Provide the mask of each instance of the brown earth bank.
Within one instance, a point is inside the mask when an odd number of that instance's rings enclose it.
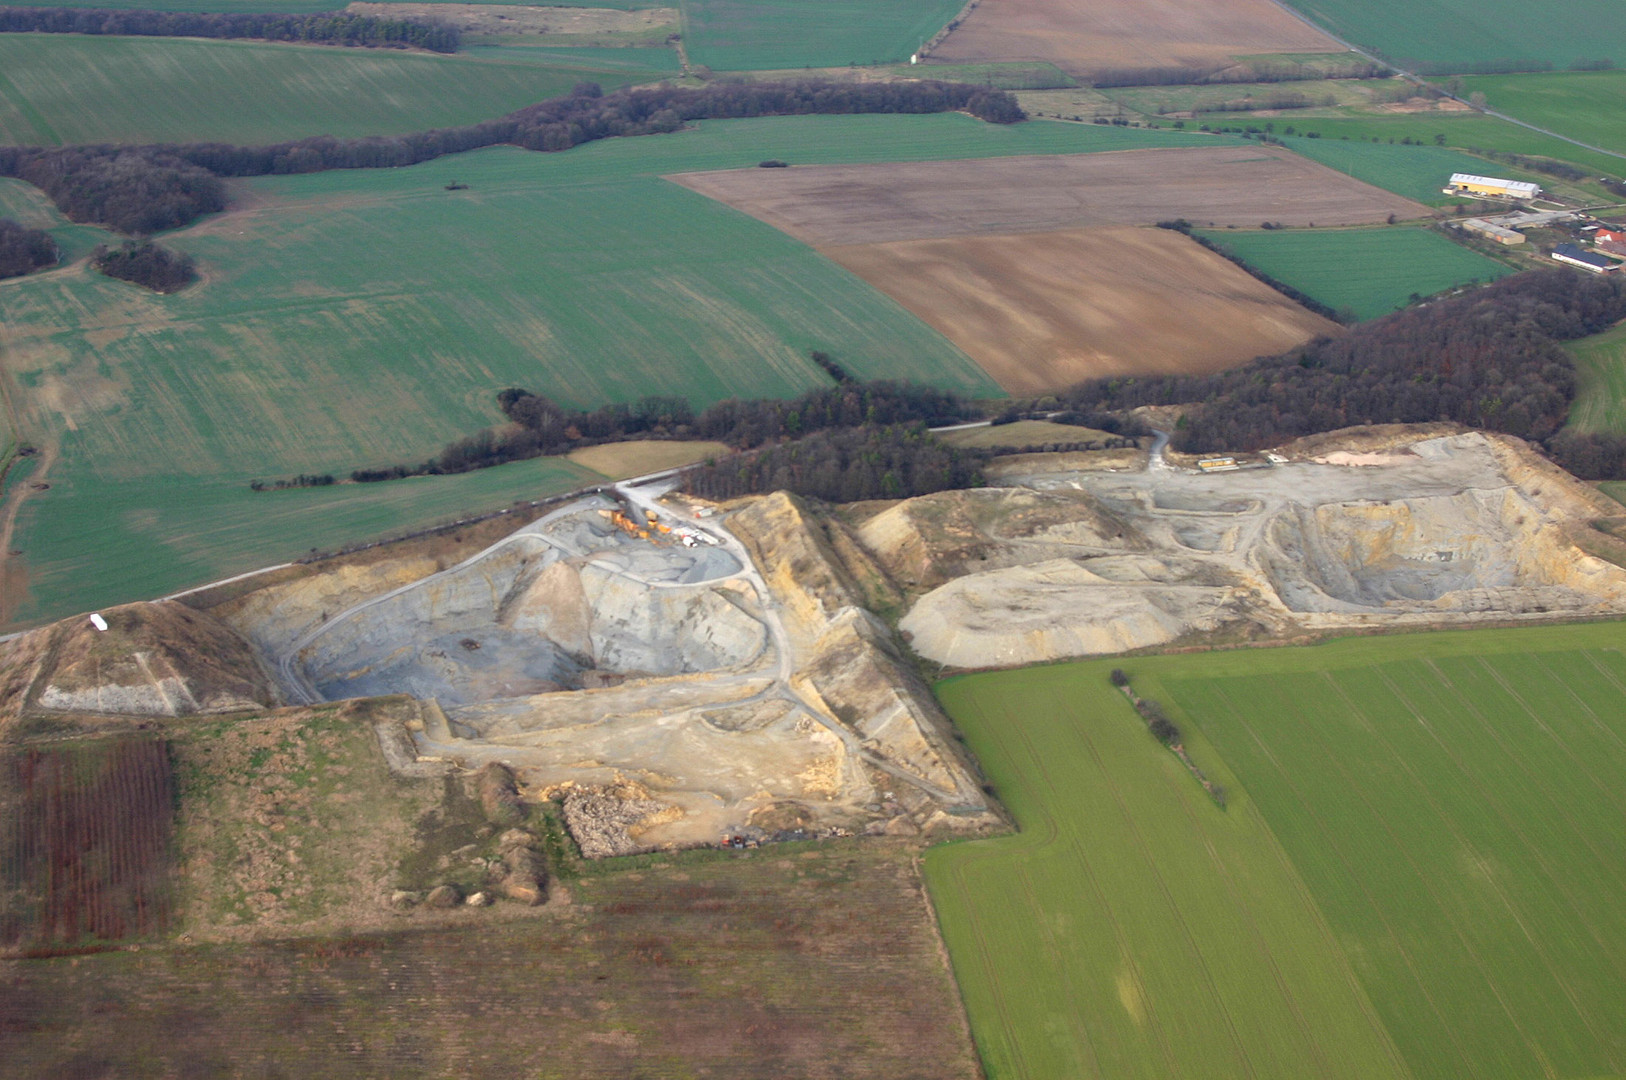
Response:
[[[1108,69],[1181,66],[1210,67],[1244,54],[1338,52],[1345,50],[1328,36],[1269,0],[983,0],[960,25],[933,49],[928,63],[962,63],[1032,61],[1050,62],[1072,75],[1087,76]]]
[[[1235,366],[1259,356],[1277,354],[1318,336],[1339,333],[1337,325],[1304,309],[1182,234],[1160,229],[1108,228],[826,247],[820,252],[886,293],[961,348],[1013,396],[1030,396],[1051,392],[1090,378],[1127,375],[1203,373]]]
[[[714,853],[702,862],[658,863],[570,880],[570,902],[551,901],[537,917],[419,931],[207,946],[163,945],[84,956],[0,962],[0,1030],[8,1078],[208,1076],[617,1078],[685,1076],[731,1078],[967,1080],[981,1075],[909,850],[884,841],[847,842],[816,849]]]
[[[941,162],[760,168],[672,175],[667,178],[743,211],[817,247],[1116,225],[1147,225],[1181,217],[1200,225],[1257,227],[1264,220],[1292,226],[1367,224],[1425,216],[1428,209],[1277,147],[1248,145],[1158,149]]]
[[[0,644],[0,727],[26,710],[148,716],[172,716],[242,710],[277,703],[277,694],[253,647],[214,616],[177,604],[143,602],[118,606],[101,613],[108,629],[99,631],[87,617],[77,617],[31,631]]]

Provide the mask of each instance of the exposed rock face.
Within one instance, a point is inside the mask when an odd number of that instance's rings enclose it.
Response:
[[[0,717],[25,709],[146,716],[174,716],[235,711],[277,705],[278,696],[253,647],[234,631],[214,617],[172,602],[125,604],[102,613],[109,629],[100,632],[84,617],[65,620],[0,645]]]
[[[863,746],[881,760],[965,807],[985,806],[968,762],[958,755],[945,735],[948,726],[930,693],[896,653],[889,630],[859,604],[856,586],[815,519],[800,500],[782,492],[761,498],[731,517],[728,526],[747,544],[781,605],[795,614],[796,626],[808,641],[804,663],[791,680],[804,695],[816,701],[861,738]]]
[[[961,667],[1007,666],[1126,651],[1245,624],[1255,633],[1538,616],[1553,613],[1603,614],[1626,611],[1626,570],[1579,551],[1569,534],[1599,515],[1619,511],[1513,438],[1447,430],[1391,427],[1320,436],[1287,450],[1288,464],[1209,475],[1165,468],[1129,473],[1035,471],[1019,479],[1037,489],[946,492],[900,503],[864,524],[858,536],[899,582],[911,584],[919,596],[900,624],[919,654]]]
[[[335,620],[301,651],[299,659],[320,692],[328,699],[403,691],[451,706],[580,688],[588,671],[641,675],[670,675],[719,670],[755,660],[767,645],[764,627],[751,610],[757,602],[749,587],[734,583],[685,585],[680,579],[655,587],[624,572],[616,557],[566,557],[555,547],[517,542],[472,566],[441,575]]]
[[[971,573],[1030,562],[1047,542],[1056,556],[1076,553],[1081,547],[1127,551],[1143,550],[1150,545],[1128,522],[1082,491],[1037,491],[1025,488],[993,488],[942,492],[903,501],[868,521],[858,531],[858,538],[893,579],[912,588],[928,589]]]

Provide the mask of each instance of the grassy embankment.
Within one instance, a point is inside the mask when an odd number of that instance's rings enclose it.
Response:
[[[940,848],[927,856],[928,877],[985,1060],[994,1076],[1412,1076],[1420,1080],[1483,1076],[1620,1076],[1626,1065],[1626,913],[1617,902],[1626,874],[1613,854],[1626,807],[1617,779],[1626,765],[1626,727],[1617,704],[1626,684],[1626,630],[1611,624],[1344,639],[1319,646],[1075,663],[947,680],[939,692],[1023,829],[1020,836]],[[1164,703],[1201,768],[1229,788],[1229,809],[1217,809],[1106,680],[1112,666],[1126,668],[1140,694]]]
[[[568,55],[539,62],[509,58],[509,50],[497,50],[503,61],[393,51],[235,41],[15,34],[0,36],[0,142],[33,145],[220,141],[251,146],[321,134],[342,137],[396,134],[484,121],[567,91],[579,81],[599,81],[608,88],[658,79],[670,72],[667,50],[617,50],[619,63]],[[633,62],[646,57],[658,62],[645,67]]]
[[[344,542],[577,485],[581,473],[545,473],[547,464],[505,467],[474,477],[251,494],[248,481],[425,459],[447,441],[499,420],[494,394],[516,384],[580,407],[678,391],[700,406],[724,397],[788,396],[828,381],[807,354],[821,348],[862,378],[915,378],[986,398],[999,392],[969,358],[884,296],[773,228],[660,178],[668,172],[747,166],[774,156],[800,163],[945,159],[1208,143],[1191,136],[1042,123],[1000,128],[950,113],[936,116],[804,117],[709,123],[683,134],[599,142],[557,155],[493,148],[412,168],[264,178],[243,184],[246,207],[166,237],[164,243],[197,256],[205,280],[184,292],[162,297],[96,275],[83,265],[0,285],[6,368],[17,385],[27,438],[62,446],[49,490],[28,495],[12,547],[24,551],[31,591],[15,618],[33,621],[185,587]],[[32,189],[12,184],[10,200],[36,198],[38,215],[52,212]]]
[[[1486,282],[1513,272],[1510,268],[1456,244],[1434,232],[1412,227],[1345,230],[1205,231],[1203,235],[1237,258],[1337,311],[1347,309],[1363,320],[1381,316],[1406,305],[1412,295],[1425,297],[1468,282]]]

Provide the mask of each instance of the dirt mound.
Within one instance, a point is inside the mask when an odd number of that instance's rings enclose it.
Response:
[[[0,645],[0,716],[13,715],[25,709],[129,715],[174,716],[252,709],[276,704],[279,698],[253,647],[226,624],[210,615],[170,602],[128,604],[102,612],[108,628],[102,632],[83,616],[44,627]]]
[[[1055,560],[965,576],[925,595],[900,623],[918,652],[946,664],[962,667],[1017,666],[1040,659],[1116,653],[1166,643],[1194,629],[1212,629],[1226,620],[1233,597],[1228,589],[1162,590],[1116,584],[1071,560]]]

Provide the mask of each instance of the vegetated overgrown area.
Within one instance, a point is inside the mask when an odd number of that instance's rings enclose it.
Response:
[[[167,930],[172,907],[170,875],[174,789],[168,745],[161,739],[127,738],[0,750],[0,953],[36,954],[101,942],[153,936]]]
[[[667,173],[738,167],[773,158],[833,162],[961,158],[1133,148],[1149,133],[1057,124],[988,125],[960,114],[922,116],[820,116],[711,122],[674,136],[602,141],[559,155],[496,148],[404,169],[339,171],[247,181],[252,204],[163,238],[165,246],[195,257],[208,280],[168,297],[141,293],[81,267],[9,282],[0,297],[8,368],[22,384],[14,398],[34,443],[58,449],[48,469],[14,477],[51,488],[22,492],[12,550],[21,550],[29,588],[9,595],[10,620],[29,623],[112,602],[157,595],[330,547],[588,484],[598,478],[556,457],[467,476],[253,494],[249,481],[415,462],[500,419],[495,397],[504,386],[524,386],[574,409],[642,399],[654,385],[680,386],[696,409],[725,398],[788,398],[831,381],[808,354],[825,350],[857,378],[907,379],[980,398],[1000,393],[969,359],[892,302],[775,230],[661,179]],[[42,224],[56,212],[37,193],[13,183],[0,191]],[[83,227],[53,227],[76,242]]]
[[[1308,434],[1361,424],[1450,421],[1545,442],[1559,462],[1586,479],[1608,479],[1590,464],[1598,437],[1561,433],[1577,389],[1574,361],[1560,343],[1598,333],[1626,316],[1626,287],[1612,279],[1557,269],[1522,273],[1457,296],[1430,302],[1360,325],[1338,339],[1317,341],[1296,350],[1215,375],[1094,381],[1070,391],[1069,401],[1082,410],[1115,410],[1147,405],[1189,405],[1173,437],[1174,448],[1195,452],[1263,449]]]
[[[0,218],[0,278],[21,276],[54,264],[59,256],[56,242],[45,229],[30,228],[8,218]]]
[[[954,18],[963,5],[962,0],[821,0],[815,4],[800,0],[686,0],[682,5],[684,41],[691,62],[720,71],[770,70],[864,65],[903,61]]]
[[[150,240],[128,241],[116,248],[100,246],[91,254],[91,265],[107,276],[132,283],[159,293],[172,293],[197,280],[195,261],[191,255],[180,255]]]
[[[1326,308],[1362,320],[1372,319],[1454,287],[1488,282],[1512,273],[1511,268],[1456,244],[1438,233],[1413,227],[1348,230],[1283,230],[1207,231],[1200,234],[1227,255],[1303,293]]]
[[[1612,841],[1626,808],[1613,777],[1626,762],[1626,735],[1615,703],[1626,686],[1626,639],[1618,623],[1349,639],[1311,647],[1098,661],[965,677],[941,684],[939,693],[1023,831],[1014,837],[948,846],[927,853],[927,875],[983,1057],[997,1076],[1400,1076],[1444,1080],[1471,1075],[1619,1075],[1626,1060],[1626,915],[1615,900],[1624,882]],[[1204,771],[1224,777],[1230,798],[1221,812],[1151,735],[1107,679],[1116,664],[1169,712]]]
[[[368,48],[414,48],[443,53],[457,52],[460,34],[456,27],[440,21],[327,12],[319,14],[210,13],[139,10],[115,12],[79,7],[0,7],[0,33],[27,33],[227,39],[249,39]]]
[[[910,848],[885,841],[783,844],[752,851],[701,850],[589,862],[580,858],[552,808],[529,801],[498,816],[460,777],[402,777],[387,767],[373,723],[417,714],[415,703],[397,698],[162,722],[161,737],[105,738],[109,719],[53,718],[46,742],[9,747],[0,759],[0,943],[34,958],[0,960],[7,1077],[255,1074],[269,1061],[300,1075],[623,1077],[631,1075],[818,1076],[831,1060],[865,1077],[970,1080],[980,1074]],[[495,821],[524,830],[547,865],[547,902],[400,910],[392,892],[450,880],[492,889],[489,863],[469,856],[496,842]],[[109,943],[143,946],[92,951]]]
[[[1564,69],[1577,61],[1609,60],[1626,64],[1626,13],[1608,0],[1568,0],[1559,19],[1531,19],[1529,8],[1513,0],[1485,0],[1466,8],[1441,0],[1378,0],[1298,0],[1293,6],[1346,40],[1375,52],[1399,66],[1425,74],[1436,74]]]
[[[478,123],[569,91],[579,81],[597,81],[610,88],[661,76],[575,60],[554,64],[527,59],[479,59],[374,50],[327,49],[272,43],[111,37],[0,35],[0,69],[7,73],[8,93],[0,98],[0,143],[39,146],[94,144],[189,144],[202,142],[254,145],[321,136],[340,138],[391,136]]]

